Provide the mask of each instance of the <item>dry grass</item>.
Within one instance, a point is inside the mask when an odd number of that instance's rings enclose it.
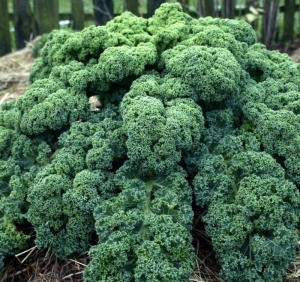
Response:
[[[82,273],[88,263],[88,257],[86,253],[66,261],[61,260],[55,257],[50,250],[38,250],[35,246],[17,255],[10,261],[8,263],[4,271],[2,278],[0,282],[12,281],[25,282],[79,282],[83,281]]]
[[[299,48],[295,50],[291,55],[292,60],[297,63],[300,63],[300,48]]]
[[[32,41],[27,43],[25,48],[19,51],[11,53],[0,58],[0,105],[5,101],[9,101],[16,100],[19,96],[23,94],[26,89],[29,85],[28,79],[30,71],[34,61],[33,57],[31,56],[32,48],[36,42],[40,41],[40,37],[38,37]]]
[[[35,246],[33,238],[30,242],[30,248],[18,254],[6,262],[6,267],[3,272],[0,282],[12,281],[15,282],[83,282],[82,273],[89,261],[87,253],[75,256],[66,261],[58,259],[52,254],[50,250],[38,250]],[[26,89],[29,85],[28,80],[30,70],[34,61],[31,55],[32,47],[40,39],[38,38],[33,41],[28,43],[25,49],[12,53],[0,58],[0,105],[6,101],[16,100]],[[188,282],[225,282],[218,274],[220,268],[216,262],[215,257],[210,240],[206,236],[203,225],[201,223],[201,218],[203,214],[200,211],[195,217],[195,223],[193,231],[194,243],[196,247],[197,255],[194,272]],[[300,282],[300,250],[298,250],[296,260],[290,267],[287,272],[284,282]],[[92,109],[96,110],[102,106],[98,101],[91,99],[90,101]],[[297,62],[300,62],[300,49],[292,54],[292,59]],[[32,239],[35,234],[32,232]]]

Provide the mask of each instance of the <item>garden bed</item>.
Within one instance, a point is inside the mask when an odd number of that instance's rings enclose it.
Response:
[[[50,250],[38,250],[34,243],[34,235],[33,228],[29,226],[27,230],[23,231],[31,235],[32,239],[29,249],[22,252],[11,258],[6,261],[6,267],[4,270],[2,278],[0,282],[9,281],[72,281],[76,282],[83,281],[82,273],[89,261],[87,253],[82,254],[73,257],[65,261],[58,259],[52,254]],[[34,62],[32,55],[32,49],[35,43],[39,41],[37,37],[34,41],[28,42],[26,47],[22,50],[12,53],[0,58],[0,106],[5,102],[15,100],[24,93],[29,84],[28,79],[31,68]],[[201,211],[195,216],[195,220],[193,232],[194,241],[193,243],[197,251],[196,268],[189,281],[192,282],[219,282],[223,281],[218,275],[219,268],[216,262],[215,257],[210,240],[206,237],[203,226],[201,223],[201,217],[205,211]],[[298,250],[296,260],[293,265],[289,268],[284,281],[289,282],[293,282],[300,281],[300,251]],[[294,61],[300,62],[300,48],[293,53],[292,57]]]

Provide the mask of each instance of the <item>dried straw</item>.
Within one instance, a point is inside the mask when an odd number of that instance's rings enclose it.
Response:
[[[299,63],[300,63],[300,48],[296,49],[291,55],[291,58],[294,62]]]
[[[36,37],[33,41],[27,42],[26,47],[23,49],[6,55],[0,58],[0,105],[4,102],[16,100],[20,96],[24,93],[29,84],[28,80],[30,71],[32,67],[34,60],[31,54],[33,46],[40,40],[40,37]]]
[[[61,260],[55,257],[55,255],[49,250],[38,250],[35,246],[17,255],[8,262],[4,270],[2,278],[0,282],[12,281],[29,282],[40,282],[44,281],[59,282],[82,282],[83,280],[82,273],[88,263],[88,257],[86,253],[77,256],[72,259],[65,260]]]

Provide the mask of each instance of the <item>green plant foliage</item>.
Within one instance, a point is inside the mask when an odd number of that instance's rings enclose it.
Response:
[[[106,26],[90,26],[80,32],[54,31],[50,34],[30,74],[31,85],[17,102],[4,105],[0,117],[0,257],[3,259],[26,247],[27,237],[22,231],[22,226],[32,224],[36,234],[35,242],[38,248],[50,248],[59,257],[65,259],[76,253],[89,252],[91,260],[84,273],[86,282],[180,282],[188,280],[193,270],[195,259],[195,251],[192,244],[193,207],[207,210],[203,220],[207,234],[211,238],[224,280],[230,282],[279,282],[295,257],[300,213],[300,147],[299,106],[300,69],[288,56],[267,49],[256,41],[255,33],[247,23],[234,20],[206,18],[194,19],[183,12],[179,4],[167,3],[162,5],[151,19],[144,19],[127,12],[108,22]],[[98,109],[92,111],[88,99],[96,95],[99,101]]]

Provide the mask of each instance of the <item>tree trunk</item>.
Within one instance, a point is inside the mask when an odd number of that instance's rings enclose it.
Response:
[[[178,2],[182,5],[183,9],[184,12],[188,13],[189,11],[189,0],[178,0]],[[147,0],[149,1],[151,0]]]
[[[71,0],[71,4],[72,22],[72,29],[77,30],[82,30],[84,27],[84,16],[85,18],[84,12],[84,8],[83,1],[81,0]]]
[[[11,52],[11,43],[9,27],[9,22],[8,9],[7,0],[0,0],[0,8],[1,6],[0,13],[0,56],[2,56],[6,54]]]
[[[222,0],[222,18],[228,18],[233,19],[235,16],[235,0]]]
[[[36,22],[36,26],[37,34],[42,34],[51,32],[54,29],[58,29],[59,27],[59,21],[58,4],[58,0],[34,0],[34,13]]]
[[[263,28],[263,43],[267,46],[265,47],[270,48],[273,42],[276,37],[276,33],[278,32],[278,20],[279,4],[279,0],[264,0],[264,7]]]
[[[294,24],[295,6],[295,0],[285,0],[284,8],[285,6],[284,15],[284,23],[283,40],[284,42],[289,43],[293,42],[294,34]]]
[[[21,49],[25,47],[26,43],[25,42],[31,40],[29,39],[35,36],[34,25],[33,15],[32,14],[30,5],[29,0],[15,0],[13,1],[14,13],[14,23],[15,31],[16,47],[17,49]]]
[[[147,17],[149,17],[153,16],[154,13],[156,9],[160,7],[161,4],[165,2],[164,0],[148,0],[147,3]]]
[[[138,16],[139,14],[139,0],[125,0],[124,3],[124,9],[125,11],[129,11]]]
[[[105,25],[109,20],[113,19],[113,0],[93,0],[94,8],[94,12],[97,24],[100,25]]]
[[[215,9],[214,5],[214,1],[212,0],[199,0],[199,4],[198,2],[199,8],[198,6],[199,12],[199,17],[214,16],[214,9]]]

